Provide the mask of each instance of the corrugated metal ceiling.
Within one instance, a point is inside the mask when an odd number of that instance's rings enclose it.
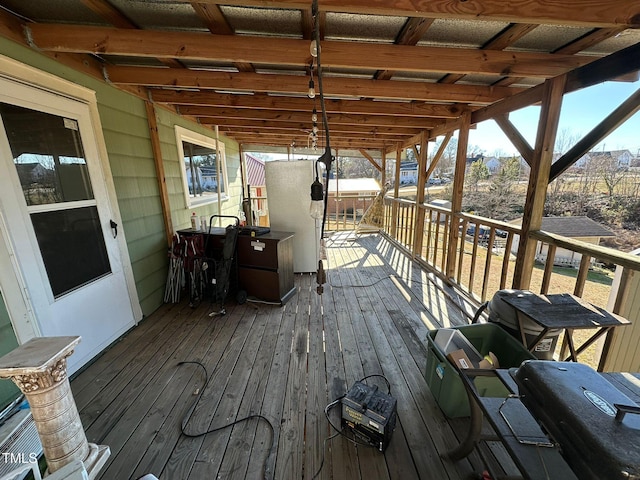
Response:
[[[361,0],[346,0],[332,9],[332,2],[324,2],[320,22],[325,55],[323,73],[332,90],[325,93],[328,99],[362,99],[364,106],[355,113],[348,111],[354,104],[346,100],[340,126],[345,131],[354,130],[353,138],[366,142],[364,131],[375,131],[378,138],[386,132],[389,139],[400,141],[408,135],[394,137],[387,129],[414,131],[431,118],[442,119],[443,109],[452,104],[475,108],[539,83],[563,70],[556,58],[565,58],[568,71],[584,55],[603,56],[640,42],[640,29],[612,28],[611,18],[599,25],[593,14],[585,15],[593,2],[564,14],[563,21],[545,18],[528,2],[504,9],[508,13],[473,19],[463,13],[435,12],[433,18],[403,6],[381,1],[371,5]],[[269,4],[260,0],[239,0],[230,5],[173,0],[52,0],[42,1],[0,0],[0,6],[31,26],[38,24],[114,27],[113,38],[126,31],[116,50],[110,50],[113,35],[98,29],[85,30],[84,52],[99,60],[107,77],[119,77],[115,84],[146,86],[148,80],[150,98],[161,84],[164,103],[180,105],[183,98],[166,96],[173,90],[209,96],[219,94],[256,101],[256,125],[286,120],[300,130],[297,112],[306,96],[311,55],[301,56],[312,33],[311,8],[289,0]],[[156,47],[166,44],[164,37],[136,40],[136,28],[148,33],[171,32],[185,37],[170,37],[175,44],[175,59],[170,42],[155,58]],[[610,10],[620,9],[617,16],[634,19],[632,1],[612,2]],[[415,113],[398,115],[388,112],[407,104],[411,98]],[[559,0],[548,11],[568,10],[575,0]],[[559,57],[548,55],[566,46],[579,57]],[[75,46],[50,41],[53,51],[74,51]],[[227,36],[212,46],[205,41],[211,33]],[[118,71],[117,67],[144,67],[144,71]],[[283,99],[265,109],[265,99]],[[219,46],[227,46],[238,55],[227,55]],[[523,64],[528,78],[515,74]],[[514,54],[508,55],[483,48],[503,49]],[[238,126],[237,137],[243,143],[243,128]],[[371,14],[387,7],[389,15]],[[500,9],[499,5],[486,5],[487,11]],[[424,46],[443,50],[436,55]],[[524,20],[512,12],[521,8]],[[430,10],[430,3],[415,8]],[[261,48],[265,53],[265,62],[260,59]],[[315,89],[319,87],[314,69]],[[244,130],[259,128],[248,124]],[[363,48],[374,43],[377,49]],[[48,50],[34,42],[40,51]],[[349,53],[355,47],[360,54]],[[415,125],[406,122],[413,117]],[[362,11],[356,14],[343,11]]]

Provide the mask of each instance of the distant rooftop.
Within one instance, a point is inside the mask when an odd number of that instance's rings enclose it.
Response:
[[[351,179],[339,179],[337,182],[336,179],[329,179],[328,191],[335,193],[337,188],[340,193],[378,192],[382,190],[377,180],[370,178],[353,178]]]
[[[558,217],[543,217],[542,220],[541,230],[547,232],[571,238],[594,237],[614,237],[615,234],[600,224],[585,216],[560,216]],[[522,218],[510,223],[521,224]]]

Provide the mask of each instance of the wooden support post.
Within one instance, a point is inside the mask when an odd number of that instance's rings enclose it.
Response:
[[[459,132],[457,150],[453,187],[451,211],[451,221],[449,225],[449,240],[447,254],[446,272],[445,273],[447,278],[453,278],[456,266],[456,250],[460,233],[459,228],[459,223],[456,214],[460,213],[462,205],[465,169],[471,116],[470,112],[465,112],[461,118],[462,122]]]
[[[539,230],[541,226],[548,183],[563,96],[567,76],[563,75],[545,81],[542,104],[528,187],[513,281],[513,288],[520,289],[529,289],[535,258],[537,240],[530,238],[530,232]]]
[[[393,197],[396,201],[399,196],[400,173],[401,155],[401,147],[397,145],[396,152],[395,179],[394,184],[394,193]],[[398,203],[394,201],[392,208],[391,229],[390,233],[392,238],[396,239],[397,230],[398,210]]]
[[[422,254],[422,250],[424,234],[425,211],[424,207],[426,180],[426,170],[428,143],[428,137],[424,130],[420,136],[420,145],[418,161],[418,174],[416,196],[416,205],[413,229],[413,254],[419,258]]]
[[[150,134],[151,143],[159,190],[167,244],[171,246],[173,239],[173,229],[169,199],[165,175],[163,160],[158,132],[157,120],[156,116],[155,107],[153,103],[149,101],[145,101],[146,112]]]
[[[625,360],[620,361],[624,356],[617,354],[617,363],[609,358],[610,353],[614,347],[614,343],[620,348],[620,335],[626,335],[632,343],[637,339],[637,326],[633,325],[624,329],[612,329],[607,332],[603,346],[597,371],[628,371],[625,366],[634,362],[637,357],[637,352],[634,357],[630,348]],[[618,314],[633,315],[633,301],[634,289],[637,290],[638,284],[637,277],[633,279],[634,274],[639,273],[624,266],[621,273],[616,296],[613,303],[612,312]],[[620,368],[620,363],[624,364],[625,370],[618,370],[613,367]],[[634,328],[629,332],[624,331],[629,328]]]
[[[381,185],[384,193],[384,191],[387,179],[386,176],[386,148],[382,148],[384,149],[381,149]]]

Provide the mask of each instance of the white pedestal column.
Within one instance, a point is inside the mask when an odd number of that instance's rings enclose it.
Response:
[[[82,460],[90,479],[94,479],[110,455],[109,447],[88,443],[68,381],[66,360],[73,352],[74,347],[80,342],[80,337],[38,337],[28,341],[0,359],[0,378],[10,378],[20,389],[28,400],[42,444],[49,471],[54,472],[75,460]]]

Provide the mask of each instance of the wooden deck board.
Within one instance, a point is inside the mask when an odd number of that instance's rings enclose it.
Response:
[[[441,288],[380,236],[374,235],[351,241],[340,235],[328,243],[328,283],[322,296],[316,294],[315,275],[296,275],[297,294],[283,307],[260,304],[236,305],[229,301],[227,316],[210,318],[207,304],[192,310],[184,305],[166,305],[136,327],[71,382],[89,440],[109,445],[113,452],[101,475],[102,480],[136,479],[148,472],[164,480],[241,479],[261,479],[266,464],[268,479],[311,479],[318,470],[320,479],[462,479],[482,468],[475,457],[452,465],[439,456],[458,443],[453,427],[440,411],[422,376],[426,361],[425,335],[430,328],[460,323],[464,318]],[[384,374],[391,384],[391,392],[398,401],[398,425],[384,455],[371,447],[356,446],[342,436],[326,441],[333,432],[323,412],[328,403],[342,396],[355,381],[372,374]],[[265,421],[253,419],[196,439],[180,435],[180,425],[203,386],[203,371],[194,364],[176,365],[181,361],[201,361],[211,377],[188,424],[189,432],[201,432],[256,413],[267,417],[274,427],[273,437]],[[340,425],[339,406],[329,413],[335,424]],[[383,389],[387,387],[382,379],[369,379]]]

